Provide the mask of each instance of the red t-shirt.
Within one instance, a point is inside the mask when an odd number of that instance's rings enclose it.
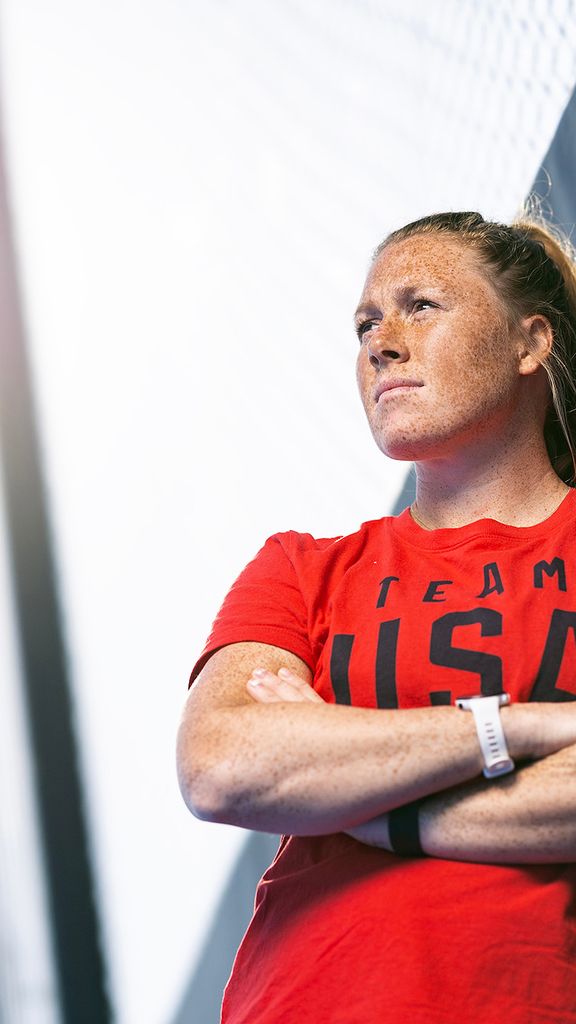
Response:
[[[276,857],[258,884],[253,917],[237,954],[224,996],[222,1024],[277,1024],[291,1021],[335,1024],[486,1024],[487,1020],[517,1024],[570,1024],[576,1022],[576,865],[490,865],[431,858],[402,858],[339,833],[315,837],[282,836]],[[295,653],[313,669],[315,689],[329,702],[374,708],[411,708],[452,703],[457,696],[508,691],[514,701],[576,700],[576,491],[571,491],[550,519],[532,528],[513,528],[487,518],[460,528],[425,531],[408,514],[368,522],[350,536],[324,540],[293,532],[272,536],[236,581],[225,600],[193,676],[216,648],[239,641],[267,642]]]

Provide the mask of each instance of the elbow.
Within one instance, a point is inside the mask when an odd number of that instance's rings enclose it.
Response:
[[[181,794],[188,809],[198,819],[211,822],[226,822],[227,807],[230,801],[226,797],[226,787],[222,785],[220,773],[203,762],[197,751],[179,735],[178,739],[176,763],[178,782]]]
[[[177,757],[177,777],[181,794],[187,807],[194,816],[201,820],[208,821],[216,821],[222,809],[217,786],[211,773],[196,763],[196,759],[178,748]]]
[[[222,727],[220,720],[214,725],[184,719],[179,729],[177,741],[177,773],[180,790],[186,806],[195,817],[204,821],[250,827],[244,824],[244,813],[251,808],[255,800],[258,805],[263,789],[268,790],[250,769],[242,750],[235,741],[235,737]]]
[[[218,772],[197,769],[184,760],[178,759],[178,779],[181,793],[188,809],[198,820],[247,828],[259,827],[251,824],[255,808],[259,806],[259,802],[246,784],[245,777],[242,786],[235,785],[233,775],[222,766]]]
[[[178,781],[181,794],[188,809],[197,819],[205,821],[218,821],[218,802],[215,797],[214,789],[209,780],[203,777],[201,773],[193,770],[179,762],[177,768]]]

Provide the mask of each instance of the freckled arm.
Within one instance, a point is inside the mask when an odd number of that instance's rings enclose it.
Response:
[[[421,803],[419,813],[421,841],[425,853],[433,857],[482,863],[553,863],[576,862],[576,744],[519,768],[516,772],[495,780],[481,779],[455,787],[427,798]],[[384,814],[347,832],[366,844],[389,850],[388,815]]]
[[[285,675],[287,653],[281,649],[247,643],[223,648],[211,657],[190,692],[179,733],[178,764],[181,789],[191,811],[201,818],[264,831],[311,835],[348,830],[359,839],[366,834],[354,832],[383,813],[419,798],[444,793],[480,776],[482,757],[472,717],[453,707],[381,710],[326,704],[310,685],[311,672],[303,663]],[[540,758],[576,744],[576,705],[532,703],[503,707],[501,713],[510,755],[517,760]],[[269,664],[246,678],[255,653]]]

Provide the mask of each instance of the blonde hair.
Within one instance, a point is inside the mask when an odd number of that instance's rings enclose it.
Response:
[[[520,320],[529,315],[540,314],[547,318],[553,330],[554,339],[551,351],[542,364],[547,374],[551,392],[551,401],[545,421],[544,434],[549,456],[556,473],[569,485],[576,486],[576,251],[566,236],[546,222],[535,198],[529,200],[510,225],[487,221],[477,212],[453,212],[430,215],[392,232],[375,250],[374,259],[389,245],[415,235],[437,233],[453,234],[476,250],[484,270],[502,302],[510,323],[518,329]]]

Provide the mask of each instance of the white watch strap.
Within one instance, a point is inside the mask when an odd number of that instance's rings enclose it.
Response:
[[[478,697],[458,699],[456,703],[461,709],[472,711],[485,765],[482,772],[486,778],[493,778],[507,773],[514,770],[515,765],[509,754],[499,712],[500,706],[503,701],[500,695],[485,697]]]

